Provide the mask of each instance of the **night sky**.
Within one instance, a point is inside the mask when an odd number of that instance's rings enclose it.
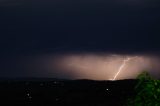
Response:
[[[160,0],[91,0],[19,0],[0,0],[0,53],[0,77],[35,77],[68,78],[75,79],[79,78],[94,79],[109,79],[113,77],[125,58],[137,56],[141,59],[134,60],[130,60],[126,67],[122,70],[125,74],[121,73],[118,79],[131,78],[135,78],[136,75],[143,70],[147,70],[157,78],[160,78],[160,25]],[[74,65],[69,67],[68,64]],[[81,69],[85,66],[88,68]]]

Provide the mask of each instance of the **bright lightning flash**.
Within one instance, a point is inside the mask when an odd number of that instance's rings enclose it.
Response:
[[[123,60],[123,62],[119,68],[118,71],[115,75],[113,79],[111,80],[116,80],[117,77],[124,67],[125,67],[126,63],[132,59],[137,57],[138,56],[131,58],[127,57],[129,58]]]

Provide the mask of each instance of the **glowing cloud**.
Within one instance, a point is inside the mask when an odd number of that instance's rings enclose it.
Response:
[[[71,74],[73,79],[88,79],[103,80],[107,80],[111,79],[114,80],[125,79],[134,78],[141,72],[145,70],[149,70],[147,71],[153,70],[153,68],[152,66],[154,65],[155,61],[152,57],[139,55],[133,56],[135,55],[124,55],[102,54],[72,54],[68,55],[58,56],[56,60],[54,66],[54,70],[56,66],[56,70],[63,70],[63,72]],[[159,73],[158,71],[153,72],[156,73],[154,72]],[[157,70],[159,68],[155,69]],[[53,63],[52,66],[53,68]]]

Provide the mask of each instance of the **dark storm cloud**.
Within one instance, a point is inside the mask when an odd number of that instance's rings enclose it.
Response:
[[[105,49],[115,49],[127,51],[129,49],[145,51],[146,50],[150,51],[159,49],[159,37],[156,35],[159,35],[159,21],[160,16],[159,12],[158,1],[144,1],[146,0],[132,1],[123,0],[121,1],[106,1],[102,0],[98,1],[79,1],[71,1],[73,0],[65,1],[66,0],[55,1],[43,0],[39,1],[33,0],[26,3],[24,7],[19,7],[12,9],[2,11],[2,16],[1,29],[3,30],[0,35],[4,35],[4,39],[2,42],[9,50],[19,52],[24,51],[24,52],[52,50],[55,48],[62,49],[60,48],[78,49],[78,48],[87,50],[88,49]],[[14,1],[17,3],[25,1]]]
[[[26,3],[26,1],[24,0],[0,0],[0,7],[5,7],[12,8],[10,7],[20,6]]]
[[[121,0],[123,1],[115,0],[96,0],[92,1],[88,0],[46,0],[34,0],[30,1],[12,0],[1,0],[0,9],[1,7],[0,14],[1,12],[0,23],[1,34],[0,45],[1,49],[0,58],[2,58],[1,65],[2,66],[1,70],[6,70],[1,72],[1,76],[52,76],[51,72],[55,72],[54,76],[66,76],[70,77],[75,74],[70,74],[60,71],[54,71],[50,69],[42,67],[44,63],[43,64],[43,59],[34,59],[33,56],[39,56],[42,58],[44,54],[56,55],[62,53],[65,55],[68,53],[80,53],[76,58],[82,57],[81,56],[81,53],[87,52],[95,53],[103,52],[117,54],[121,55],[128,54],[136,54],[143,53],[141,54],[149,53],[159,55],[160,48],[159,37],[159,29],[160,21],[159,23],[160,16],[159,12],[160,10],[159,1],[154,0],[150,1],[146,0]],[[26,61],[25,56],[31,56],[29,60]],[[14,3],[20,5],[14,7]],[[81,63],[81,59],[77,60]],[[41,63],[34,62],[35,60]],[[42,68],[38,68],[39,65]],[[46,61],[48,62],[47,57]]]

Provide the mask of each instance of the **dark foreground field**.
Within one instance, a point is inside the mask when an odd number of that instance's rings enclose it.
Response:
[[[135,80],[130,80],[110,81],[102,81],[82,80],[67,80],[47,79],[25,79],[21,80],[6,80],[0,81],[0,106],[52,106],[123,106],[128,98],[133,96],[134,94],[134,87],[137,81]]]

